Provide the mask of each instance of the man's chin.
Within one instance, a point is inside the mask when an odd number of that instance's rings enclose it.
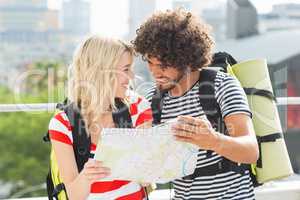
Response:
[[[156,86],[157,84],[158,89],[162,91],[163,90],[168,91],[172,89],[177,85],[173,84],[158,84],[157,82]]]

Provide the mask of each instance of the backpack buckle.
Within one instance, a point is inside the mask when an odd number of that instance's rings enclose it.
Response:
[[[59,193],[63,190],[65,190],[65,185],[63,183],[59,183],[61,184],[56,185],[53,190],[52,194],[53,198],[54,196],[57,200],[58,198]]]
[[[84,155],[87,153],[87,149],[83,147],[79,147],[78,150],[79,155],[83,156]]]

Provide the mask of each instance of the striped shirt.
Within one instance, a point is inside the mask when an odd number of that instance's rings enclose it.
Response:
[[[174,187],[175,193],[174,199],[222,199],[254,199],[254,194],[252,182],[248,171],[243,175],[233,172],[221,173],[216,175],[197,177],[194,179],[177,179],[172,182]],[[220,108],[221,112],[223,118],[232,114],[243,113],[247,115],[252,116],[247,102],[247,98],[239,82],[233,77],[227,74],[220,72],[218,72],[214,81],[215,93],[215,97]],[[172,96],[168,93],[164,96],[163,103],[163,108],[161,116],[161,123],[181,115],[187,115],[195,117],[205,116],[204,112],[201,106],[199,96],[199,82],[197,82],[191,89],[181,96],[177,97]],[[213,151],[212,156],[207,157],[207,151],[199,149],[197,164],[196,168],[200,168],[214,164],[220,161],[221,156],[214,152]],[[151,88],[146,97],[150,102],[154,93],[155,87]]]
[[[103,181],[95,182],[91,185],[89,198],[87,199],[92,200],[137,200],[146,199],[145,194],[143,189],[140,184],[133,182],[121,180],[115,180],[111,181]],[[61,111],[54,116],[51,120],[49,126],[49,132],[51,140],[55,140],[69,145],[73,145],[72,128],[65,112]],[[149,102],[145,99],[135,94],[131,93],[130,100],[130,109],[129,109],[132,120],[133,126],[135,127],[152,120],[152,114]],[[93,157],[95,153],[96,149],[96,144],[91,143],[90,150],[91,157]]]

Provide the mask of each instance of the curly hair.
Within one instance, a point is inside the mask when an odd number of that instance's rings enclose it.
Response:
[[[182,9],[177,9],[173,11],[169,10],[165,12],[159,12],[154,14],[136,31],[137,35],[135,39],[132,42],[136,52],[141,54],[144,57],[154,57],[158,59],[164,67],[173,67],[179,70],[183,70],[190,66],[192,70],[195,70],[209,65],[212,59],[212,50],[214,43],[210,35],[210,27],[191,14],[190,12],[187,12]]]

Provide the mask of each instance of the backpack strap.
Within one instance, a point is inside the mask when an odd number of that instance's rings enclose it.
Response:
[[[218,52],[214,54],[213,57],[212,63],[208,66],[213,67],[220,67],[223,72],[227,73],[227,67],[228,65],[233,66],[231,65],[237,64],[237,62],[233,57],[233,56],[226,52]]]
[[[261,89],[251,88],[243,87],[243,89],[247,95],[256,95],[268,98],[268,99],[273,100],[276,102],[277,102],[277,100],[273,93],[267,90]]]
[[[116,98],[115,101],[117,109],[116,111],[113,111],[112,115],[114,123],[115,123],[116,128],[132,128],[133,126],[132,120],[131,117],[128,106],[120,99],[118,98]]]
[[[210,69],[202,69],[200,73],[199,84],[199,97],[201,105],[202,108],[207,118],[211,123],[213,127],[214,128],[223,133],[226,131],[224,126],[221,126],[223,121],[221,113],[220,108],[215,97],[215,84],[214,82],[218,71]]]
[[[69,103],[66,99],[63,103],[57,104],[56,108],[65,112],[71,124],[72,130],[73,144],[73,148],[76,162],[79,173],[83,169],[84,165],[90,157],[90,153],[91,137],[87,135],[84,121],[81,116],[80,109],[76,107],[74,103]],[[120,99],[116,99],[116,104],[117,110],[113,112],[113,120],[115,124],[118,128],[132,128],[132,123],[131,118],[128,107]],[[51,189],[53,190],[51,198],[58,199],[58,195],[63,189],[66,192],[64,183],[61,183]],[[44,141],[50,141],[49,134],[48,132],[44,137]]]
[[[73,143],[73,148],[75,156],[77,167],[79,172],[83,169],[84,165],[90,157],[90,153],[91,137],[86,133],[86,129],[84,121],[81,116],[79,108],[76,107],[74,103],[65,106],[63,109],[67,116],[71,124],[72,129]]]
[[[227,135],[228,133],[226,126],[222,117],[219,105],[215,97],[215,92],[214,81],[216,77],[218,71],[211,69],[202,69],[200,74],[199,83],[199,95],[201,105],[205,114],[212,125],[216,130]],[[243,174],[247,168],[248,170],[250,165],[242,164],[238,164],[223,157],[221,161],[215,164],[205,167],[196,169],[193,174],[184,177],[184,179],[193,179],[200,176],[210,176],[231,171],[234,171],[238,173]],[[153,116],[154,125],[160,124],[161,120],[161,114],[163,107],[163,98],[166,92],[167,91],[162,91],[156,90],[152,98],[151,105]],[[211,156],[212,151],[207,151],[207,157]]]
[[[163,106],[163,98],[165,94],[168,91],[161,91],[158,89],[156,89],[153,96],[152,97],[151,105],[153,121],[153,125],[159,125],[161,122],[161,114]]]
[[[218,71],[211,69],[202,69],[200,73],[199,84],[199,95],[201,106],[207,118],[210,122],[213,128],[217,130],[217,131],[226,135],[230,135],[229,134],[224,121],[222,117],[220,107],[215,97],[215,86],[214,82]],[[249,165],[242,164],[238,164],[222,156],[222,160],[220,162],[210,165],[206,167],[196,169],[193,174],[184,177],[184,179],[193,179],[200,176],[210,176],[231,171],[241,174],[245,173],[245,170],[249,168]],[[211,156],[212,151],[207,151],[207,156]]]

